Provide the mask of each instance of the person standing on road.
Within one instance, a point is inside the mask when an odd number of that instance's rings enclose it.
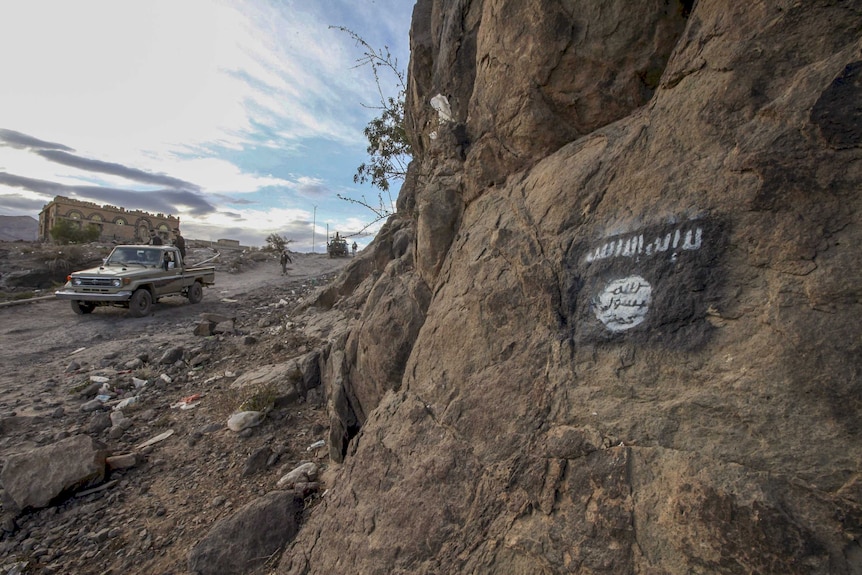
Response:
[[[186,256],[185,241],[178,228],[174,230],[175,238],[173,243],[180,253],[180,254],[184,263]]]
[[[280,258],[280,262],[282,269],[282,275],[287,275],[287,264],[288,262],[292,263],[292,260],[288,253],[286,249],[282,251]]]
[[[352,253],[353,257],[355,257],[357,250],[357,243],[354,241],[352,244]]]

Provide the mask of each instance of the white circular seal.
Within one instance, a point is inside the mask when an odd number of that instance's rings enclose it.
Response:
[[[610,330],[614,332],[625,331],[638,325],[644,321],[648,312],[651,301],[651,286],[645,279],[639,276],[630,276],[624,278],[611,281],[593,301],[594,312],[597,318]]]

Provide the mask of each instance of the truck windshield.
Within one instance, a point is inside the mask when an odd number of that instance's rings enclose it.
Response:
[[[131,264],[154,265],[160,263],[160,250],[156,249],[128,248],[119,247],[114,249],[111,255],[105,263],[108,265]]]

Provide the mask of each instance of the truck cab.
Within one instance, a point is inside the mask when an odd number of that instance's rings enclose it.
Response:
[[[162,245],[122,245],[115,248],[99,267],[72,273],[63,288],[55,293],[57,298],[70,300],[74,312],[81,314],[91,313],[98,305],[119,305],[128,308],[130,315],[137,317],[148,314],[152,303],[165,296],[179,294],[187,297],[191,303],[198,303],[202,297],[202,287],[214,284],[214,266],[187,268],[177,247]]]

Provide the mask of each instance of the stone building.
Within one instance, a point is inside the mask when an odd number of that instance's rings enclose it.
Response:
[[[150,236],[150,230],[154,230],[167,244],[171,240],[174,229],[179,228],[180,222],[179,218],[171,215],[153,214],[138,210],[127,210],[123,208],[109,205],[99,205],[92,202],[82,201],[57,195],[52,201],[45,205],[39,215],[39,228],[38,237],[39,241],[52,241],[50,231],[59,220],[70,220],[78,226],[95,225],[100,229],[100,241],[116,241],[122,243],[148,243]]]

